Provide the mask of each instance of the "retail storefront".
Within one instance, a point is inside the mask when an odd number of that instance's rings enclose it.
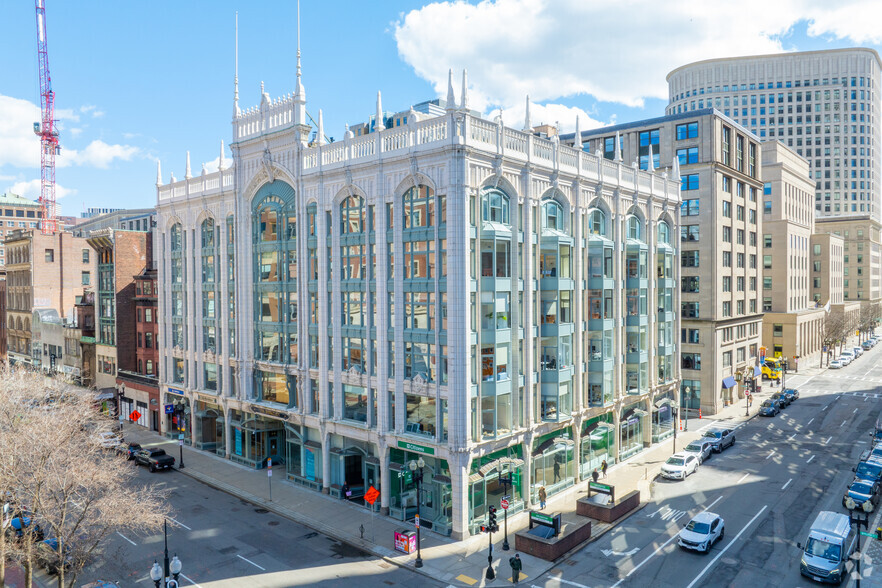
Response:
[[[623,461],[643,451],[645,447],[643,430],[645,417],[647,416],[647,411],[640,409],[639,404],[623,408],[620,420],[620,427],[621,437],[619,459]]]
[[[321,492],[323,485],[322,454],[321,435],[318,430],[303,426],[286,423],[285,427],[286,441],[286,453],[285,466],[288,479],[298,484]]]
[[[225,455],[225,421],[222,407],[207,400],[198,400],[196,404],[194,423],[196,430],[196,448],[223,456]]]
[[[350,498],[359,502],[369,487],[374,486],[378,491],[380,477],[379,462],[374,445],[368,442],[352,439],[338,435],[330,435],[329,439],[330,483],[332,487],[342,487],[344,483],[348,484],[352,493]]]
[[[652,442],[657,443],[673,435],[675,425],[676,427],[674,391],[668,391],[657,396],[654,402],[652,410]]]
[[[734,391],[737,385],[736,379],[732,376],[728,376],[723,378],[721,386],[721,398],[723,405],[728,406],[734,402]]]
[[[587,479],[595,469],[599,469],[604,460],[609,465],[615,464],[617,455],[615,450],[616,436],[613,413],[607,413],[591,419],[583,423],[580,442],[580,474],[582,479]]]
[[[561,491],[575,483],[575,445],[570,427],[538,437],[534,442],[532,450],[531,493],[531,501],[538,503],[538,491],[540,487],[545,487],[547,497]]]
[[[166,392],[164,406],[164,411],[166,419],[165,436],[171,439],[180,439],[183,434],[183,439],[186,444],[191,444],[191,428],[192,424],[190,404],[183,394],[182,390],[170,388]]]
[[[472,461],[469,479],[469,522],[470,532],[474,534],[480,526],[486,522],[487,507],[494,504],[499,510],[502,497],[509,496],[509,512],[513,514],[524,509],[523,484],[524,462],[522,458],[523,446],[519,445],[506,448],[482,457],[476,458]]]
[[[282,465],[285,461],[286,446],[285,435],[285,423],[281,419],[288,416],[285,412],[267,408],[257,405],[250,405],[251,412],[231,411],[232,447],[231,460],[258,469],[266,468],[267,459],[272,458],[274,465]]]
[[[449,535],[452,530],[452,491],[450,473],[447,461],[434,456],[434,448],[398,440],[398,447],[390,449],[390,473],[389,477],[390,489],[390,516],[402,520],[411,520],[417,512],[417,500],[419,500],[422,527],[427,528],[444,535]],[[409,466],[411,462],[417,462],[421,457],[424,461],[423,474],[419,497],[417,495],[417,486],[414,472]]]

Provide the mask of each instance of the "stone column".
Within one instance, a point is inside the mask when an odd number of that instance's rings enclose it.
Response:
[[[228,407],[223,407],[224,415],[224,424],[225,458],[229,460],[232,453],[232,433],[231,414],[232,410]]]
[[[325,429],[323,425],[321,429],[322,439],[322,493],[326,494],[330,494],[330,434]]]
[[[391,489],[391,482],[389,466],[390,460],[390,452],[388,447],[384,442],[378,443],[378,457],[380,461],[380,514],[386,517],[389,513],[389,509]]]
[[[471,456],[466,452],[457,452],[451,454],[448,460],[451,476],[452,516],[452,539],[459,541],[469,537],[469,502],[468,498],[469,482],[469,475],[471,463]]]

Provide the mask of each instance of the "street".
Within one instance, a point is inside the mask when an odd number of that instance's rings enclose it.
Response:
[[[789,373],[785,385],[799,389],[801,397],[774,418],[755,417],[737,429],[735,446],[713,456],[685,481],[655,480],[652,503],[604,536],[567,558],[532,584],[547,587],[650,586],[685,587],[719,585],[742,587],[771,586],[807,586],[813,583],[799,574],[801,552],[795,544],[803,541],[816,514],[822,510],[846,513],[840,502],[861,452],[869,447],[869,437],[882,404],[878,388],[882,381],[881,351],[875,348],[842,370],[830,370],[812,378]],[[678,548],[676,534],[695,515],[706,510],[723,516],[726,536],[705,555]],[[765,383],[759,400],[778,390]],[[879,513],[871,513],[869,529],[878,526]],[[863,537],[862,543],[876,541]]]
[[[168,524],[169,558],[177,554],[183,564],[181,586],[198,586],[203,588],[315,586],[351,586],[355,577],[359,586],[443,586],[409,570],[405,570],[219,491],[213,489],[175,471],[149,473],[146,468],[139,468],[138,480],[161,483],[171,490],[171,501],[175,514]],[[113,534],[105,544],[98,561],[78,579],[77,586],[98,579],[117,581],[122,588],[135,586],[150,587],[149,572],[154,560],[163,561],[163,537],[161,532],[147,536]],[[41,569],[40,578],[45,581],[45,573]]]

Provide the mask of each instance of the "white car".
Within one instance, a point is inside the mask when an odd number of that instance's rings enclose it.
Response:
[[[829,363],[828,367],[831,369],[838,369],[842,368],[845,364],[839,359],[834,359]]]
[[[677,453],[668,458],[661,468],[661,475],[666,478],[673,479],[679,479],[684,480],[690,474],[695,472],[699,464],[698,458],[695,454]]]
[[[704,512],[695,516],[678,534],[678,545],[683,548],[700,551],[708,553],[715,542],[724,538],[724,520],[719,515],[709,512]]]
[[[856,357],[860,357],[864,352],[862,348],[860,347],[852,347],[854,354]]]
[[[839,359],[844,366],[850,364],[855,358],[853,354],[847,351],[840,354]]]
[[[101,432],[93,436],[94,441],[101,447],[105,449],[115,449],[123,441],[120,437],[114,433],[110,432]]]
[[[711,442],[702,438],[699,438],[689,444],[684,448],[683,453],[689,455],[695,455],[698,459],[699,464],[702,464],[702,462],[712,455],[713,446]]]

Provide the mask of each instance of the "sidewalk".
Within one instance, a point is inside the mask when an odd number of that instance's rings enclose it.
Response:
[[[393,550],[393,532],[402,529],[412,530],[412,524],[376,514],[372,516],[365,508],[287,482],[280,471],[272,480],[272,501],[269,500],[269,484],[266,470],[253,470],[217,456],[184,446],[185,469],[178,472],[304,525],[335,539],[360,548],[399,566],[405,566],[433,579],[457,586],[511,585],[508,558],[514,554],[514,533],[528,526],[528,514],[523,512],[508,518],[510,551],[502,551],[502,533],[494,533],[494,569],[497,575],[496,580],[486,581],[488,536],[480,535],[457,542],[429,531],[422,532],[421,548],[424,565],[420,570],[413,567],[416,556],[401,553]],[[636,489],[640,491],[643,505],[650,500],[653,480],[672,451],[672,437],[621,463],[610,467],[605,483],[613,484],[619,496]],[[711,419],[689,419],[689,431],[677,431],[676,446],[678,451],[702,434],[699,430],[714,421],[733,427],[754,417],[763,399],[781,388],[765,384],[746,417],[744,401],[725,408]],[[583,481],[549,499],[545,512],[574,513],[577,499],[585,494],[588,481]],[[155,433],[128,425],[125,432],[126,440],[164,448],[169,454],[177,457],[179,453],[177,442],[168,440]],[[535,579],[556,565],[522,553],[523,569],[521,580]],[[615,525],[592,520],[592,542]],[[787,377],[816,375],[821,369],[803,368],[798,375],[790,371]],[[364,528],[364,538],[359,534],[361,524]],[[501,513],[498,521],[502,529]]]

